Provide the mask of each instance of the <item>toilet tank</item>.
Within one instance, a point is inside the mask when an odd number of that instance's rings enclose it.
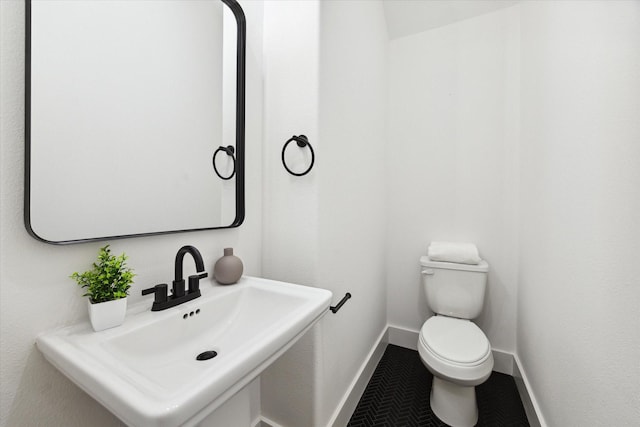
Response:
[[[475,319],[481,312],[483,307],[489,266],[487,262],[483,260],[476,265],[433,261],[427,256],[422,256],[420,260],[422,271],[422,279],[429,308],[436,313],[447,316],[465,319]]]

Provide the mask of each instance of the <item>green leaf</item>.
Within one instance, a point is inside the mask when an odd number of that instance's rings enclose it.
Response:
[[[95,303],[109,301],[126,297],[135,276],[132,269],[126,265],[127,255],[124,253],[118,256],[111,255],[109,244],[99,249],[97,261],[92,264],[92,269],[81,273],[75,272],[69,277],[77,282],[78,285],[83,288],[88,288],[87,292],[82,296],[88,296]]]

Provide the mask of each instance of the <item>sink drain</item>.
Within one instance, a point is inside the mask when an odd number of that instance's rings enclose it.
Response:
[[[199,354],[196,358],[196,360],[202,361],[211,359],[217,356],[217,352],[212,350],[208,351],[206,351]]]

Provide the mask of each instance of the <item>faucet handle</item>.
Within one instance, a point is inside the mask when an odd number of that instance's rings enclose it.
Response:
[[[198,291],[199,291],[199,280],[208,277],[208,273],[206,272],[202,272],[202,273],[194,275],[189,276],[188,279],[188,292],[191,293]]]
[[[142,295],[146,295],[154,293],[154,303],[163,303],[167,301],[168,297],[168,284],[158,284],[151,288],[146,289],[142,290]]]

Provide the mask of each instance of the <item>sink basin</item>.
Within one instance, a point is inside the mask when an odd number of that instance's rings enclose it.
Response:
[[[74,382],[129,426],[194,426],[255,378],[323,316],[329,308],[332,295],[328,290],[245,276],[237,284],[230,286],[212,286],[201,280],[202,297],[164,311],[150,312],[151,301],[145,301],[131,307],[122,326],[95,333],[87,322],[39,335],[36,345],[49,361]]]

